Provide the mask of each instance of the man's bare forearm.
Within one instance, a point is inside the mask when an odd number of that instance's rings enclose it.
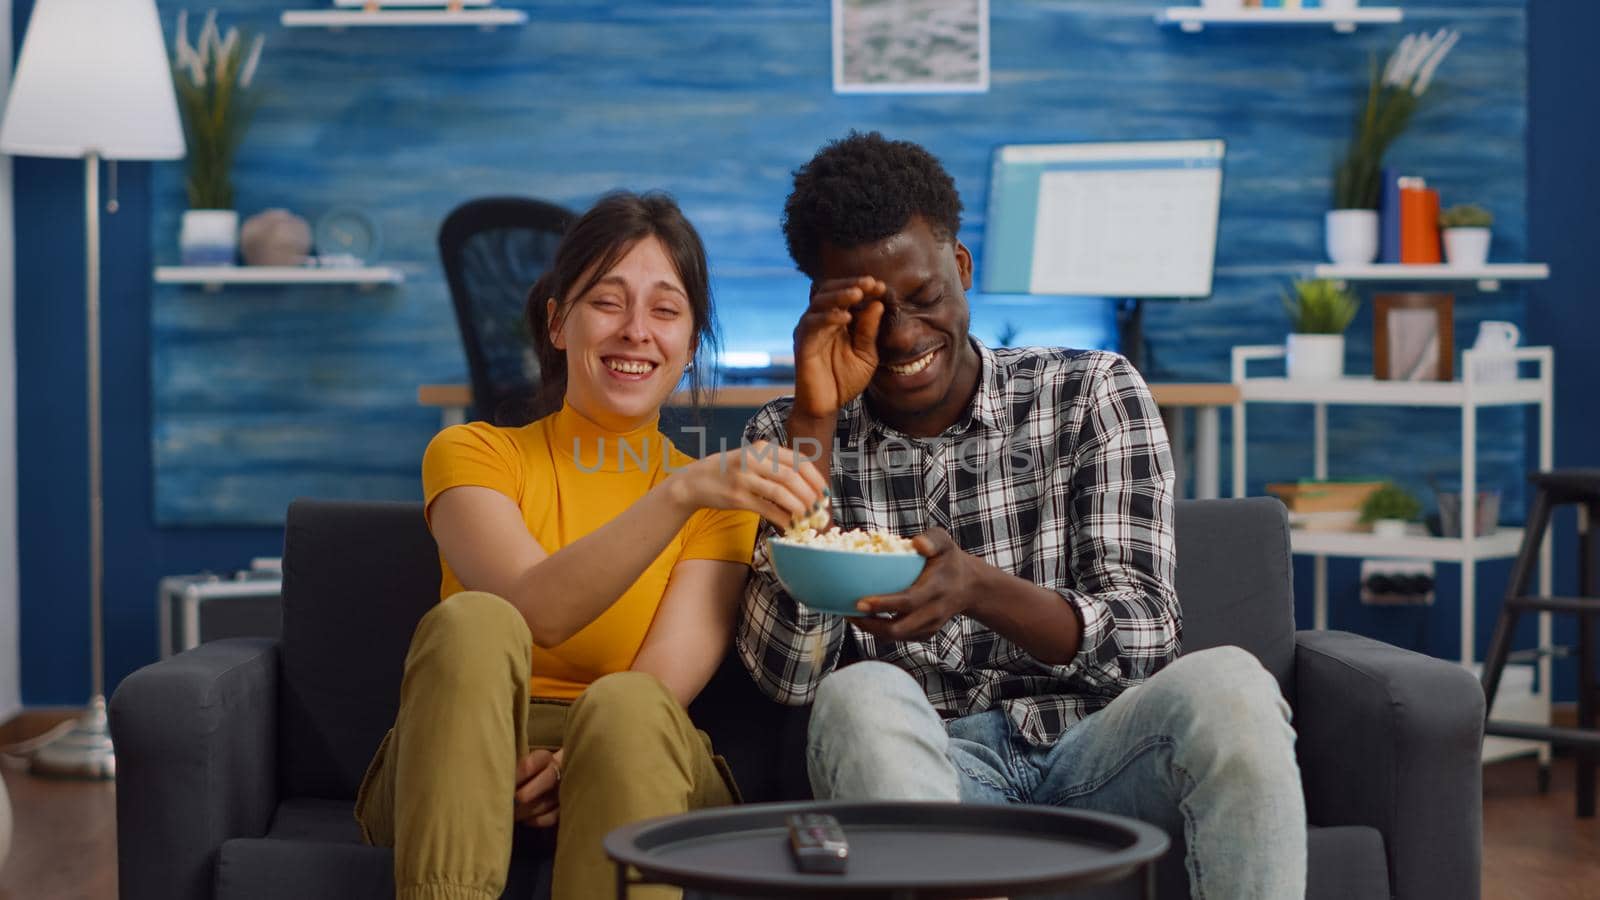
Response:
[[[792,411],[786,424],[789,448],[807,459],[811,460],[819,472],[831,482],[831,451],[837,423],[837,413],[822,417],[808,416]]]
[[[1042,663],[1049,665],[1067,665],[1077,656],[1082,634],[1082,623],[1075,608],[1057,592],[1040,586],[985,563],[973,604],[967,611],[969,615],[1018,646]]]

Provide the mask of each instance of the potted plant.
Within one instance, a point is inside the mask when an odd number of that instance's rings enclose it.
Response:
[[[190,209],[183,214],[179,240],[183,265],[233,265],[237,251],[238,220],[231,177],[233,163],[255,105],[251,87],[261,56],[263,38],[242,36],[237,28],[230,28],[225,35],[218,30],[215,10],[208,13],[194,45],[188,41],[186,12],[179,12],[173,62],[175,88],[187,140],[187,191]]]
[[[1359,303],[1355,296],[1336,281],[1317,279],[1294,282],[1292,294],[1283,295],[1283,302],[1291,321],[1291,330],[1286,345],[1288,377],[1293,380],[1329,380],[1343,377],[1344,332],[1355,316]]]
[[[1325,216],[1326,251],[1331,261],[1344,264],[1366,264],[1376,259],[1379,247],[1378,208],[1382,190],[1381,171],[1389,146],[1406,130],[1439,65],[1460,37],[1457,32],[1442,29],[1432,35],[1412,34],[1405,37],[1381,71],[1373,63],[1363,107],[1356,119],[1350,143],[1333,174],[1334,190],[1333,207]]]
[[[1477,204],[1464,204],[1451,207],[1440,215],[1439,223],[1441,227],[1446,258],[1449,265],[1463,267],[1478,267],[1486,264],[1491,238],[1492,213]]]
[[[1367,497],[1363,504],[1359,521],[1370,526],[1373,533],[1380,536],[1397,537],[1404,536],[1408,523],[1417,520],[1423,510],[1420,500],[1404,489],[1392,483],[1388,483]]]

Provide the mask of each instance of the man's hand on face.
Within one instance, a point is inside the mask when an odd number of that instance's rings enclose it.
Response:
[[[851,620],[862,630],[881,640],[894,642],[928,639],[937,632],[954,616],[970,609],[977,593],[981,567],[989,565],[960,548],[944,529],[935,528],[913,538],[913,547],[926,558],[924,569],[916,581],[904,591],[893,594],[864,597],[858,603],[858,609],[870,616]],[[879,613],[890,613],[894,618],[870,617]]]
[[[859,277],[814,282],[809,307],[794,332],[796,376],[795,412],[814,419],[829,419],[845,404],[865,390],[878,367],[877,336],[884,309],[885,284],[874,277]]]

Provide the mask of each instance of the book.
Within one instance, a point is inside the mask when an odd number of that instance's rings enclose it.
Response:
[[[1292,513],[1322,513],[1359,512],[1367,497],[1385,485],[1385,481],[1371,480],[1347,481],[1324,481],[1305,480],[1298,482],[1268,484],[1266,489],[1271,494],[1278,497]]]
[[[1380,174],[1382,186],[1379,211],[1380,219],[1380,246],[1379,261],[1383,263],[1401,263],[1401,241],[1400,176],[1393,168],[1384,167]]]
[[[1400,242],[1401,246],[1400,262],[1406,264],[1439,264],[1442,260],[1438,228],[1439,200],[1437,191],[1426,187],[1422,179],[1402,179],[1400,194],[1401,222]]]

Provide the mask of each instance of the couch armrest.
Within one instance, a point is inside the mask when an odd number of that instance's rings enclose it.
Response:
[[[1297,747],[1310,822],[1319,826],[1368,825],[1380,830],[1384,840],[1395,899],[1479,897],[1482,829],[1481,760],[1485,700],[1478,682],[1465,667],[1345,632],[1298,632],[1295,663]]]
[[[232,639],[212,642],[134,672],[120,683],[109,705],[110,724],[118,758],[117,801],[119,896],[124,900],[207,900],[213,896],[217,853],[226,839],[264,836],[278,801],[276,718],[277,714],[278,642],[264,639]]]

